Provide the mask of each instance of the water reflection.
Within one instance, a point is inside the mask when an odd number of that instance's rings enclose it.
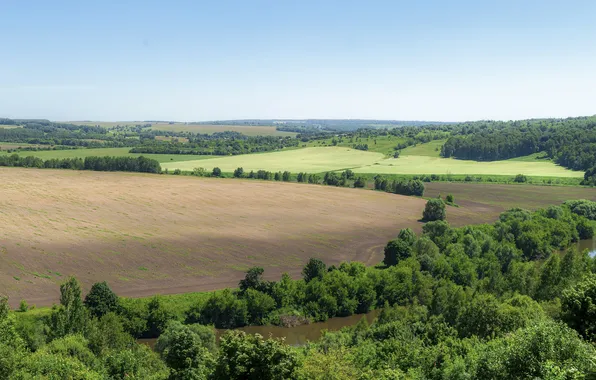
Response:
[[[587,249],[589,252],[590,257],[595,257],[596,255],[596,239],[591,239],[593,240],[582,240],[577,243],[577,247],[580,253]]]

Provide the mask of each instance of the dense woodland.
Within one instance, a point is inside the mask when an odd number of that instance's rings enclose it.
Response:
[[[596,116],[562,119],[538,119],[504,122],[474,122],[454,125],[450,137],[443,146],[441,154],[445,157],[485,161],[500,160],[528,155],[539,152],[544,152],[557,163],[565,167],[575,170],[585,170],[596,166]]]
[[[104,282],[95,284],[84,298],[79,284],[73,277],[60,286],[61,302],[42,318],[27,317],[28,313],[9,312],[5,299],[0,304],[0,377],[15,379],[44,378],[67,379],[494,379],[583,379],[596,374],[596,259],[570,248],[575,240],[594,236],[595,201],[571,201],[534,212],[516,209],[503,213],[495,224],[453,228],[441,220],[425,223],[421,237],[406,229],[386,245],[384,266],[368,267],[356,262],[327,267],[320,259],[311,259],[303,270],[303,279],[293,280],[286,274],[277,282],[264,281],[262,268],[251,268],[236,290],[216,291],[187,310],[169,309],[159,296],[144,302],[122,302]],[[223,328],[265,323],[288,325],[366,312],[379,307],[383,310],[372,326],[363,321],[353,327],[325,334],[320,341],[293,348],[278,341],[231,330],[217,343],[213,326]],[[135,343],[135,337],[159,337],[154,351]]]

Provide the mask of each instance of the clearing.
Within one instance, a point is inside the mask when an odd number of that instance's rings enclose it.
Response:
[[[277,131],[275,126],[258,126],[248,125],[244,126],[240,125],[218,125],[196,124],[174,123],[175,124],[163,123],[152,123],[151,129],[155,130],[177,132],[186,132],[206,134],[211,134],[217,132],[233,131],[241,133],[248,136],[295,136],[297,133],[291,132]]]

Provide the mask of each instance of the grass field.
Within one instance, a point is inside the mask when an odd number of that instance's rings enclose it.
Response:
[[[360,173],[399,174],[458,174],[481,175],[509,175],[524,174],[530,176],[569,177],[583,177],[584,173],[580,171],[572,171],[545,160],[533,160],[529,161],[517,160],[482,162],[427,156],[402,155],[397,159],[386,159],[377,162],[372,165],[355,168],[353,172]]]
[[[419,144],[405,148],[400,153],[401,156],[417,156],[436,157],[440,157],[441,148],[446,140],[435,140],[428,143],[423,144]]]
[[[340,147],[316,147],[253,155],[244,155],[203,160],[200,162],[186,161],[178,163],[165,163],[162,167],[172,169],[191,170],[195,167],[203,167],[210,171],[213,167],[218,167],[227,173],[238,167],[242,167],[246,170],[256,170],[261,169],[273,171],[283,170],[313,172],[320,172],[338,170],[349,168],[358,173],[401,174],[445,174],[508,175],[525,174],[531,176],[570,177],[583,177],[583,172],[569,170],[546,160],[526,160],[520,159],[514,160],[487,162],[481,162],[441,158],[434,155],[437,142],[422,144],[412,148],[404,149],[404,154],[397,159],[385,159],[382,153],[368,152]]]
[[[262,169],[273,171],[285,171],[298,172],[302,171],[314,173],[358,167],[371,164],[384,158],[383,154],[338,147],[325,147],[323,148],[314,148],[294,149],[268,153],[223,157],[197,161],[190,161],[162,164],[163,168],[184,170],[189,171],[196,167],[203,167],[208,170],[218,166],[223,172],[231,172],[238,167],[243,167],[245,171]]]

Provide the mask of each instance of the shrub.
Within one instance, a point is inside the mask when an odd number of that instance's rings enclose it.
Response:
[[[431,199],[427,201],[425,208],[423,212],[423,221],[431,221],[444,220],[446,217],[446,213],[445,206],[444,202],[440,199]]]

